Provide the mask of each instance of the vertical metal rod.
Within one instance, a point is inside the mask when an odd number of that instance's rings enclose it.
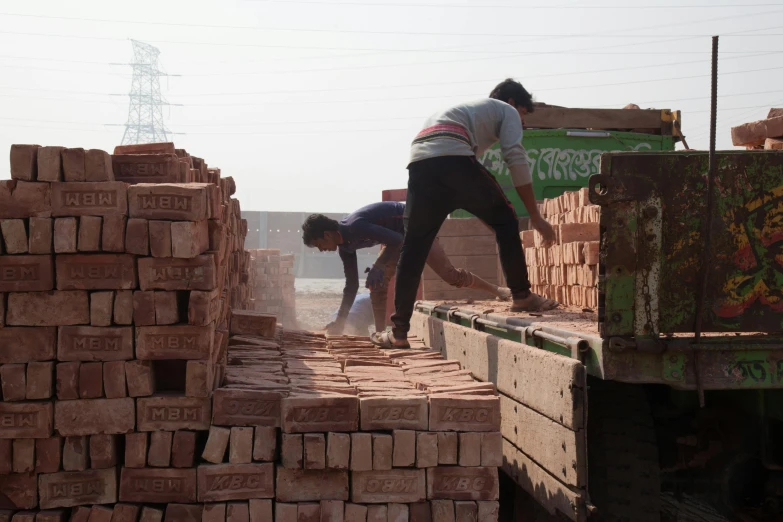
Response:
[[[706,295],[712,261],[711,238],[713,211],[713,199],[714,181],[717,168],[716,161],[716,133],[717,99],[718,61],[718,50],[719,36],[712,36],[711,90],[710,129],[709,160],[707,178],[707,196],[706,221],[704,241],[704,251],[701,269],[701,284],[699,290],[696,313],[694,333],[694,343],[698,345],[700,340]],[[700,355],[698,347],[694,351],[694,368],[699,399],[701,408],[705,406],[704,392],[701,380]]]

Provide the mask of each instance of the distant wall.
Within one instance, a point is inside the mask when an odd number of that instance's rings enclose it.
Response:
[[[294,274],[300,278],[344,278],[342,264],[336,252],[321,253],[316,249],[306,247],[302,241],[301,226],[307,216],[318,211],[294,212],[242,211],[242,217],[248,221],[248,233],[245,244],[247,249],[279,249],[281,254],[295,254]],[[371,266],[378,254],[379,247],[360,250],[358,256],[360,274],[362,278],[364,268]],[[337,220],[343,219],[348,213],[323,213],[327,216]]]

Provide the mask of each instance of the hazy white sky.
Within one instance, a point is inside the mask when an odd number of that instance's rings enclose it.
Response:
[[[692,148],[708,147],[710,34],[721,34],[718,148],[730,148],[730,125],[763,118],[771,106],[783,106],[783,2],[742,0],[682,0],[663,3],[638,0],[421,0],[226,0],[221,2],[198,0],[68,0],[0,0],[0,149],[7,150],[13,142],[112,149],[121,139],[127,117],[131,72],[132,53],[130,37],[160,48],[162,64],[171,77],[161,79],[162,91],[172,105],[163,114],[176,143],[236,179],[243,210],[347,212],[379,199],[382,190],[406,186],[408,145],[428,114],[457,102],[485,96],[497,82],[508,76],[518,79],[542,102],[573,107],[615,107],[637,102],[642,107],[682,109],[684,130]],[[7,167],[0,170],[0,178],[9,178]]]

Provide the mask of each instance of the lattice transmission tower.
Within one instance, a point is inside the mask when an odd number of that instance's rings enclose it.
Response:
[[[154,46],[131,39],[134,55],[131,65],[133,70],[128,117],[122,141],[123,145],[144,143],[167,142],[171,133],[165,126],[163,119],[163,106],[168,104],[161,94],[160,85],[160,77],[169,75],[160,70],[158,62],[160,50]]]

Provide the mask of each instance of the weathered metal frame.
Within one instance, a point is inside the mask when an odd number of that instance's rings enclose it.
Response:
[[[602,379],[622,382],[663,384],[679,390],[697,390],[694,352],[701,351],[701,378],[704,390],[761,389],[783,389],[783,337],[750,335],[702,337],[698,345],[694,345],[692,336],[664,338],[657,344],[659,350],[644,350],[632,339],[617,337],[604,338],[571,331],[536,322],[534,318],[510,317],[493,313],[479,313],[472,309],[440,305],[430,302],[418,301],[415,308],[417,312],[472,329],[486,332],[499,337],[579,360],[585,365],[588,374]]]

